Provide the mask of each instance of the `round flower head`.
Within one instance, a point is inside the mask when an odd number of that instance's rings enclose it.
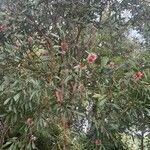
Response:
[[[31,127],[34,123],[32,118],[28,118],[26,122],[27,125]]]
[[[62,41],[61,46],[62,51],[64,51],[68,50],[68,43],[64,42],[63,43]]]
[[[29,36],[27,40],[29,44],[33,43],[33,39],[30,35],[30,38]]]
[[[136,81],[140,80],[142,78],[143,74],[142,72],[138,71],[139,72],[135,72],[132,76],[133,80]]]
[[[87,58],[87,62],[90,63],[94,63],[97,58],[97,55],[94,53],[89,53]]]
[[[100,139],[96,139],[95,142],[96,145],[100,145],[101,144],[101,140]]]

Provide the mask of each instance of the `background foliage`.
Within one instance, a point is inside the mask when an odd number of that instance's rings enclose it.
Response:
[[[98,149],[115,150],[131,149],[128,138],[133,137],[138,139],[137,147],[142,150],[149,147],[150,125],[150,66],[149,39],[150,21],[149,17],[150,9],[150,5],[147,1],[139,0],[122,0],[124,1],[111,0],[13,0],[1,1],[0,22],[0,92],[0,148],[11,150],[38,149],[47,150],[51,149],[62,150],[94,150]],[[89,55],[95,53],[95,61],[89,62]],[[130,31],[136,31],[138,35],[137,39],[131,36]]]

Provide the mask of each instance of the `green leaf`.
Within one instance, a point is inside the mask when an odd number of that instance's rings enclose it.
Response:
[[[101,68],[105,67],[109,60],[109,58],[107,57],[103,57],[101,61]]]
[[[9,150],[13,150],[14,148],[14,143],[7,149]]]
[[[8,104],[11,99],[12,98],[9,98],[5,100],[3,104],[6,105]]]
[[[77,114],[77,115],[85,117],[85,114],[81,112],[75,111],[72,112],[76,114]]]
[[[55,37],[59,39],[59,36],[53,33],[50,33],[50,36],[51,34],[54,38]]]
[[[32,143],[32,148],[35,149],[36,149],[35,143],[33,141]]]
[[[19,93],[13,97],[16,102],[20,97],[20,93]]]
[[[96,92],[93,96],[93,98],[100,98],[102,96],[100,94],[96,94]]]
[[[147,112],[147,114],[150,118],[150,110],[146,108],[145,109]]]
[[[6,116],[6,114],[0,114],[0,118],[2,118]]]
[[[68,76],[67,77],[64,82],[65,84],[66,86],[68,82],[68,81],[72,79],[72,76],[70,75]]]
[[[37,91],[33,91],[30,97],[30,100],[32,100],[35,95]]]
[[[31,150],[32,148],[31,141],[27,146],[27,150]]]
[[[110,105],[119,110],[120,109],[121,109],[118,105],[114,104],[112,104]]]
[[[106,96],[107,95],[96,94],[96,92],[93,96],[94,98],[98,98],[98,100],[101,100],[105,98]]]
[[[8,145],[12,144],[12,141],[9,141],[5,143],[2,147],[2,148],[6,148]]]
[[[98,105],[100,106],[98,107],[104,106],[102,105],[106,105],[105,104],[107,100],[108,99],[103,99],[105,100],[100,101]]]

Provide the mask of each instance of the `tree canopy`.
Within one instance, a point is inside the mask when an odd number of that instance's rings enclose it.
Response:
[[[149,149],[150,138],[150,67],[150,55],[149,51],[150,45],[150,20],[149,16],[150,10],[150,5],[148,1],[140,0],[54,0],[5,0],[0,3],[0,85],[0,148],[11,150],[30,150],[34,149],[45,150],[124,150],[129,149],[128,145],[123,139],[123,135],[137,137],[140,141],[138,145],[140,150]],[[135,31],[138,36],[135,35],[131,36],[131,31]]]

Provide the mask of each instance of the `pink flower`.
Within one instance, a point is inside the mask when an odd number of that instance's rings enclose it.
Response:
[[[96,139],[95,142],[96,145],[100,145],[101,144],[101,140],[100,139]]]
[[[64,55],[66,54],[66,51],[61,51],[61,54]]]
[[[79,64],[79,68],[82,69],[86,69],[86,65],[82,64]]]
[[[133,80],[136,81],[140,80],[142,78],[143,74],[142,72],[138,71],[139,72],[135,72],[132,76]]]
[[[8,27],[4,24],[0,24],[0,32],[4,32],[7,28]]]
[[[18,47],[22,45],[21,44],[18,39],[14,42],[14,45]]]
[[[33,43],[33,39],[30,35],[30,38],[29,36],[27,40],[29,44],[32,44]]]
[[[43,56],[48,56],[49,52],[48,54],[48,51],[44,50],[42,51],[41,51],[40,55]]]
[[[27,125],[31,127],[31,125],[32,127],[34,123],[32,118],[28,118],[26,122]]]
[[[61,46],[62,51],[67,51],[68,49],[68,43],[64,42],[63,43],[62,41]]]
[[[110,62],[109,65],[108,63],[106,67],[110,69],[113,69],[115,64],[113,63],[115,62]]]
[[[87,62],[90,63],[94,63],[97,58],[97,55],[94,53],[89,53],[88,57],[87,58]]]
[[[56,99],[57,104],[58,103],[62,103],[63,101],[63,91],[59,89],[56,89],[55,93]]]

